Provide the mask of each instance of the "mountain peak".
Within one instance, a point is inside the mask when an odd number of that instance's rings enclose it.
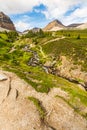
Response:
[[[0,13],[0,20],[1,18],[4,19],[5,18],[10,19],[5,13],[1,12]]]
[[[65,28],[65,26],[58,20],[56,19],[54,20],[47,25],[43,30],[46,31],[55,31],[60,30]]]
[[[8,16],[2,12],[0,12],[0,27],[1,27],[8,30],[15,30],[14,24],[13,23],[9,17],[10,16]]]
[[[50,23],[52,23],[55,22],[53,23],[63,24],[57,19],[54,20]]]

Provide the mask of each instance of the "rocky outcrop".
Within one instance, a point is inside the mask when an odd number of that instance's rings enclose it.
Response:
[[[72,61],[72,60],[69,59],[64,56],[62,56],[60,57],[61,65],[58,65],[57,68],[57,74],[60,75],[60,76],[65,78],[73,82],[76,82],[78,85],[79,83],[86,89],[87,89],[87,85],[86,87],[85,82],[87,82],[87,72],[85,72],[81,71],[81,66],[75,65],[74,64]]]
[[[2,12],[0,12],[0,27],[8,30],[14,30],[15,32],[15,28],[13,23],[9,17]]]
[[[87,128],[87,124],[86,120],[72,109],[65,101],[58,97],[54,97],[57,95],[64,97],[62,98],[67,98],[69,97],[68,93],[67,93],[59,88],[52,88],[48,94],[42,93],[40,93],[36,91],[29,85],[24,81],[19,78],[14,74],[9,72],[4,71],[0,71],[1,79],[4,78],[5,78],[5,80],[1,80],[0,83],[0,130],[86,130]],[[33,102],[28,99],[28,97],[33,97],[37,99],[41,104],[45,110],[46,113],[45,114],[44,119],[41,119],[40,114],[37,107],[35,106]]]

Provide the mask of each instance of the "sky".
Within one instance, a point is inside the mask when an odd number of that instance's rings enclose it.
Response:
[[[0,11],[4,12],[6,14],[11,18],[14,23],[16,28],[18,31],[22,31],[33,28],[34,27],[39,27],[43,28],[45,26],[51,21],[57,19],[61,21],[64,25],[68,25],[74,23],[83,23],[87,22],[87,0],[0,0]]]

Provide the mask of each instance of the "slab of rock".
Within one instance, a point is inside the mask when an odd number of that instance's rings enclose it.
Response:
[[[12,73],[4,71],[1,71],[0,74],[2,73],[2,74],[7,76],[7,80],[3,81],[0,82],[0,130],[87,130],[87,121],[80,115],[74,112],[74,110],[65,102],[61,99],[54,96],[59,95],[65,98],[68,98],[68,93],[67,93],[59,88],[52,88],[48,94],[44,93],[40,93],[38,92],[23,80],[22,80]],[[46,111],[46,115],[44,118],[44,120],[41,119],[40,114],[37,108],[32,101],[28,100],[29,95],[30,97],[32,96],[40,101],[43,107]]]

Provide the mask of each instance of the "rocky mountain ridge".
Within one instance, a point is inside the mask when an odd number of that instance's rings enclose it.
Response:
[[[2,12],[0,12],[0,26],[3,30],[7,29],[5,30],[11,30],[15,31],[16,30],[13,23],[9,17]],[[1,30],[1,29],[0,28],[0,30]]]
[[[74,25],[74,23],[67,26],[63,25],[60,21],[56,19],[56,20],[51,21],[53,22],[48,23],[48,25],[46,25],[43,29],[43,31],[56,31],[66,29],[86,29],[87,27],[87,23],[75,23]],[[8,16],[2,12],[0,12],[0,31],[7,31],[11,30],[15,31],[16,30],[14,25],[12,21],[9,17],[10,16]],[[37,27],[38,28],[29,29],[35,32],[39,31],[41,29]],[[22,33],[25,34],[30,30],[26,30]]]
[[[87,23],[74,23],[67,26],[63,25],[59,20],[55,20],[51,22],[44,28],[43,27],[43,31],[55,31],[62,30],[65,29],[63,30],[74,29],[87,29]]]

